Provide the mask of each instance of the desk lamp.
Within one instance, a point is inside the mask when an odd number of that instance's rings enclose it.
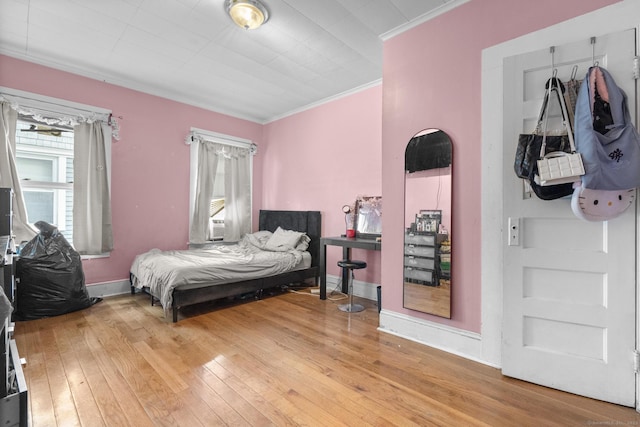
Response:
[[[344,205],[342,209],[345,215],[346,235],[346,237],[351,238],[355,238],[354,217],[351,207],[348,205]]]

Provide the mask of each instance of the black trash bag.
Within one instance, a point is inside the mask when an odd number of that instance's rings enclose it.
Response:
[[[25,245],[21,251],[16,266],[16,275],[21,279],[17,289],[16,301],[17,305],[14,315],[16,320],[30,320],[55,316],[83,309],[101,301],[103,299],[89,297],[85,284],[85,279],[80,256],[56,227],[43,221],[39,221],[35,225],[41,232]]]

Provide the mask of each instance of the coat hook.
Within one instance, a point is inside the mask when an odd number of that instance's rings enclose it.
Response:
[[[592,64],[593,66],[597,66],[597,62],[595,60],[595,51],[596,37],[592,37],[591,36],[590,41],[592,48]]]
[[[555,46],[551,46],[550,49],[552,70],[555,69]]]

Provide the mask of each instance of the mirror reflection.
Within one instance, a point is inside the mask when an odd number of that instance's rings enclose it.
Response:
[[[449,318],[451,317],[451,208],[452,144],[448,134],[438,129],[427,129],[418,133],[408,142],[405,153],[405,215],[403,304],[406,308]]]
[[[382,232],[382,196],[358,196],[356,202],[356,233],[357,237],[370,238],[380,237]]]

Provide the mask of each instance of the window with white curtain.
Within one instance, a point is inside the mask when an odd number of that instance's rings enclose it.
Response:
[[[191,172],[190,203],[190,244],[203,244],[214,241],[237,241],[245,234],[251,231],[252,169],[252,158],[256,151],[256,146],[251,141],[193,128],[185,141],[191,146],[190,168]]]
[[[55,225],[68,241],[73,244],[73,145],[74,137],[72,127],[53,127],[31,120],[27,117],[19,115],[17,123],[16,136],[16,166],[22,188],[29,223],[33,225],[36,221],[44,221]]]
[[[4,137],[0,138],[0,147],[3,154],[0,160],[10,173],[0,176],[2,186],[13,188],[18,208],[20,224],[24,224],[22,238],[37,231],[28,229],[40,220],[55,226],[81,255],[105,255],[113,249],[110,196],[111,152],[112,138],[119,139],[117,122],[112,120],[111,111],[95,107],[8,88],[0,87],[0,100],[5,128]]]

